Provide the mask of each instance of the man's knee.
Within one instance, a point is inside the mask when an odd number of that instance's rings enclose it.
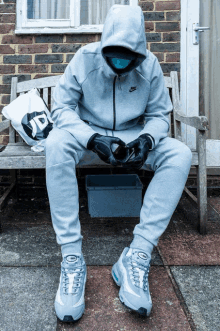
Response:
[[[163,140],[156,150],[155,156],[154,165],[155,170],[163,164],[169,164],[173,166],[177,166],[181,168],[183,168],[184,171],[188,171],[191,165],[192,157],[192,153],[189,147],[182,142],[174,138],[173,138],[168,137]]]
[[[77,163],[79,162],[77,153],[77,149],[78,143],[77,141],[68,131],[60,129],[56,127],[54,127],[50,132],[46,140],[45,147],[46,163],[47,167],[51,165],[55,165],[56,164],[66,162],[70,160],[74,161]]]
[[[192,157],[192,152],[190,148],[185,144],[182,142],[178,141],[180,145],[179,146],[178,150],[178,154],[183,160],[183,157],[186,161],[190,161],[191,163]]]
[[[181,168],[186,172],[187,172],[190,170],[192,159],[192,152],[190,148],[185,144],[176,139],[175,140],[176,146],[174,147],[172,155],[169,162],[173,163],[173,165],[175,165]]]

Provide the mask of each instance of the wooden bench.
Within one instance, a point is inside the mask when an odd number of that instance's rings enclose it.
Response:
[[[198,116],[188,117],[181,113],[180,105],[178,81],[178,76],[176,71],[172,71],[169,76],[164,76],[165,84],[169,91],[173,105],[173,111],[170,115],[171,127],[169,136],[177,139],[183,141],[182,137],[181,122],[192,127],[196,128],[197,144],[197,149],[192,151],[193,156],[192,163],[197,169],[197,199],[185,186],[185,190],[194,201],[198,203],[198,216],[199,224],[198,228],[201,234],[206,234],[207,208],[207,186],[206,163],[206,144],[205,131],[208,130],[208,122],[206,116]],[[0,150],[0,169],[10,169],[10,174],[12,179],[9,187],[0,200],[0,210],[3,208],[10,193],[16,186],[17,173],[16,169],[34,169],[45,168],[46,165],[44,152],[35,152],[31,151],[31,147],[25,143],[19,135],[16,142],[16,133],[9,120],[5,119],[0,124],[0,133],[7,128],[9,129],[9,143]],[[61,75],[57,75],[50,77],[42,78],[18,83],[17,77],[12,77],[11,94],[10,102],[20,95],[34,88],[40,89],[42,97],[50,110],[53,104],[53,90]],[[100,160],[95,153],[89,151],[76,167],[109,167],[109,165]]]

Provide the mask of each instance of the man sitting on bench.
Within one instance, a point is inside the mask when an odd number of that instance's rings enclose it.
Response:
[[[85,153],[90,150],[97,154],[103,161],[114,166],[122,166],[131,169],[144,169],[154,171],[154,176],[146,191],[140,214],[140,221],[134,228],[132,242],[123,251],[119,259],[112,269],[113,279],[120,288],[119,295],[120,300],[131,309],[143,315],[149,316],[152,306],[148,278],[152,249],[157,245],[159,238],[166,228],[182,194],[191,164],[192,153],[186,145],[176,139],[168,137],[169,125],[169,114],[173,108],[164,80],[162,69],[155,55],[146,49],[146,43],[144,14],[139,6],[112,5],[108,13],[104,25],[101,41],[88,44],[77,51],[58,83],[54,92],[54,104],[51,114],[55,126],[50,132],[46,142],[46,181],[52,220],[58,243],[61,247],[62,257],[60,281],[55,301],[55,312],[61,321],[76,321],[83,315],[85,307],[84,297],[86,278],[86,265],[81,251],[82,239],[79,216],[78,187],[75,168]],[[115,151],[120,145],[121,150],[117,157]],[[140,124],[141,117],[145,119],[145,124]],[[134,154],[130,157],[132,150]]]

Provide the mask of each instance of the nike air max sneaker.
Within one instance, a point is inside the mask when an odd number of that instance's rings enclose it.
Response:
[[[138,249],[125,248],[120,257],[118,261],[113,265],[112,272],[112,276],[116,284],[120,286],[119,297],[120,301],[126,305],[129,308],[137,312],[141,315],[145,316],[149,316],[152,308],[152,302],[150,293],[149,288],[148,279],[148,275],[150,267],[150,263],[151,259],[146,253]]]
[[[84,298],[86,278],[86,267],[85,262],[81,254],[70,255],[64,256],[61,265],[61,270],[60,281],[58,289],[55,300],[55,311],[57,316],[61,321],[68,322],[72,322],[78,320],[83,315],[85,308],[85,303]]]

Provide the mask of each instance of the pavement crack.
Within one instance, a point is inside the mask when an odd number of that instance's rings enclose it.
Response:
[[[189,310],[184,298],[174,277],[170,268],[170,266],[166,265],[165,260],[162,255],[161,251],[160,250],[158,246],[157,248],[158,252],[164,265],[164,267],[169,277],[173,287],[175,293],[178,300],[189,323],[190,327],[192,331],[197,331],[197,329],[192,317],[192,315]]]

